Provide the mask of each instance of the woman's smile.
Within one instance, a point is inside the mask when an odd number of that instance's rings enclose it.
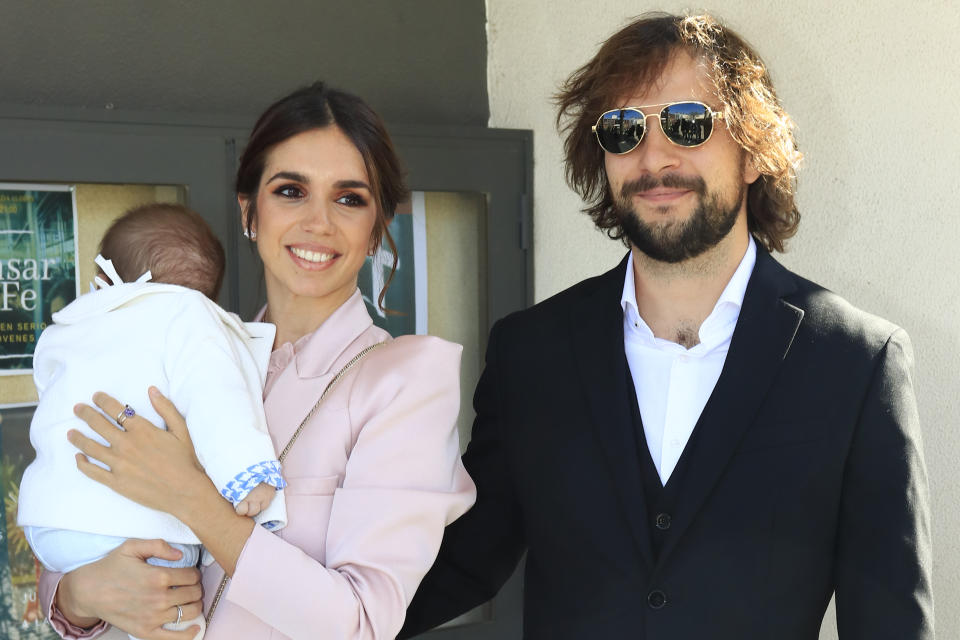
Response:
[[[323,247],[313,248],[309,248],[301,246],[292,245],[287,247],[293,259],[301,268],[309,270],[319,270],[328,268],[341,255],[334,250]]]

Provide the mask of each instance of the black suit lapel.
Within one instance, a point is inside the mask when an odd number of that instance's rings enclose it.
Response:
[[[696,515],[728,464],[748,427],[752,424],[779,367],[789,349],[803,316],[803,311],[780,299],[796,288],[789,273],[764,250],[758,247],[756,264],[748,286],[723,370],[695,428],[696,445],[691,448],[677,498],[671,535],[666,541],[658,561],[664,562]]]
[[[632,421],[628,393],[635,393],[627,384],[627,367],[623,339],[621,298],[626,266],[626,257],[619,266],[596,279],[597,286],[585,294],[571,315],[571,342],[578,372],[596,435],[607,460],[606,470],[610,473],[613,488],[619,495],[624,515],[649,567],[654,566],[649,530],[646,524],[646,510],[636,438]]]

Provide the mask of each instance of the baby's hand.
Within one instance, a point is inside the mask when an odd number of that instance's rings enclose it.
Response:
[[[265,483],[261,483],[252,489],[246,497],[236,505],[235,510],[238,515],[251,517],[255,516],[265,509],[269,505],[276,493],[276,489],[272,486]]]

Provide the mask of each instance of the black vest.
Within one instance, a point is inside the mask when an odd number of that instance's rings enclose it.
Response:
[[[652,547],[654,560],[658,559],[664,543],[671,534],[672,518],[685,471],[688,466],[689,452],[694,446],[698,429],[694,430],[682,453],[681,457],[669,478],[666,486],[663,485],[647,445],[633,381],[627,366],[628,386],[633,426],[637,442],[637,449],[640,465]]]

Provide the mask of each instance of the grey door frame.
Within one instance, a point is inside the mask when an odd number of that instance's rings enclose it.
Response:
[[[189,205],[205,216],[224,244],[227,256],[227,271],[220,303],[248,318],[262,298],[261,276],[256,258],[239,232],[239,213],[233,191],[233,174],[251,123],[246,118],[208,114],[173,114],[0,105],[0,182],[184,185]],[[462,126],[395,125],[388,128],[406,168],[411,189],[427,191],[463,191],[485,193],[487,200],[487,328],[505,314],[530,306],[533,301],[532,219],[533,139],[531,131]],[[448,640],[508,639],[521,637],[521,568],[492,602],[493,617],[491,621],[429,632],[424,637]]]
[[[174,185],[186,187],[188,205],[203,215],[223,242],[227,257],[225,283],[220,302],[231,310],[237,310],[237,240],[239,223],[234,222],[231,188],[233,159],[225,142],[247,132],[237,121],[220,124],[219,119],[147,113],[113,113],[99,110],[11,107],[0,107],[0,173],[7,182],[44,182]]]

